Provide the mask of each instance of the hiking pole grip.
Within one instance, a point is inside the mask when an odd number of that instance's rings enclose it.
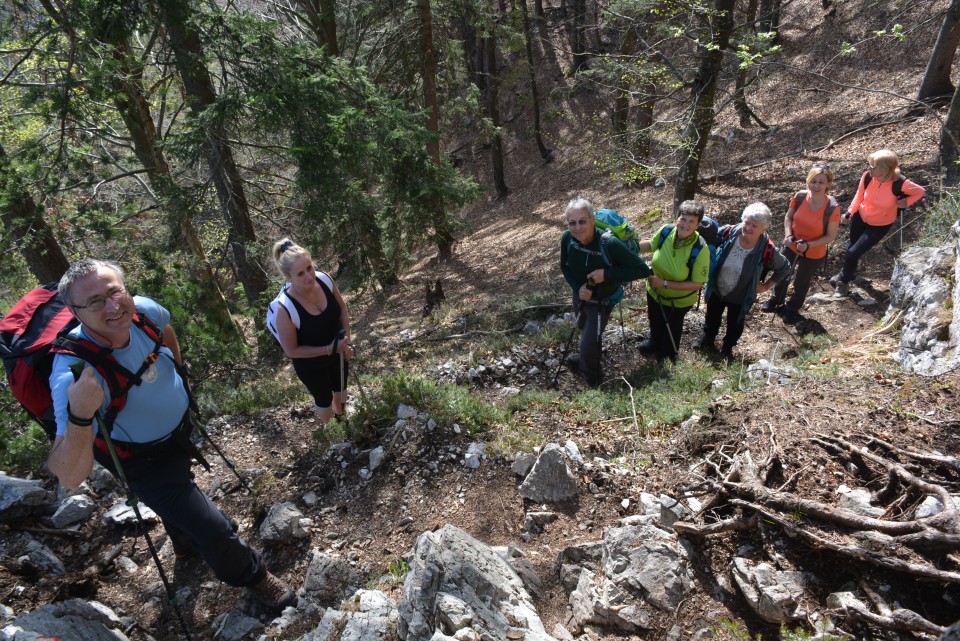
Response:
[[[93,414],[99,430],[105,442],[118,476],[128,497],[126,503],[133,511],[150,553],[157,567],[159,576],[167,594],[168,601],[173,608],[183,631],[185,638],[190,641],[192,637],[183,615],[179,607],[178,599],[167,577],[152,539],[146,529],[145,522],[139,508],[139,502],[127,478],[113,444],[112,438],[102,417],[100,409]],[[74,376],[75,380],[79,378],[86,364],[84,361],[78,360],[69,366]]]

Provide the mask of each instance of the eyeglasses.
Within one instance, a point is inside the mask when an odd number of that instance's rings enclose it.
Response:
[[[877,166],[868,162],[868,168],[871,170],[873,170],[877,169]]]
[[[587,217],[579,220],[568,220],[568,226],[572,228],[576,226],[585,226],[589,223]]]
[[[830,170],[831,168],[832,167],[828,164],[820,163],[813,163],[811,168],[817,169]]]
[[[119,288],[113,289],[105,296],[96,296],[90,299],[86,305],[72,305],[73,309],[87,309],[93,313],[98,313],[104,309],[108,300],[117,302],[126,294],[126,290],[124,286],[120,286]]]

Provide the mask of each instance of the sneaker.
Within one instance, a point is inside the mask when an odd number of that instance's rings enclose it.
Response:
[[[296,601],[296,597],[291,589],[275,576],[267,572],[263,579],[253,586],[252,589],[257,599],[267,608],[272,611],[281,611],[288,606],[292,605]]]
[[[639,351],[644,354],[653,354],[656,350],[652,340],[646,339],[639,343],[638,348]]]
[[[709,338],[705,335],[704,335],[694,342],[692,346],[695,350],[704,351],[716,351],[716,347],[713,339]]]
[[[849,295],[849,284],[841,281],[836,286],[836,293],[840,296],[844,296],[844,297]]]
[[[802,320],[802,316],[796,311],[789,309],[785,309],[781,315],[784,323],[789,324],[795,324]]]
[[[780,306],[774,298],[769,298],[761,307],[761,311],[768,313],[772,313],[776,311],[779,306]]]

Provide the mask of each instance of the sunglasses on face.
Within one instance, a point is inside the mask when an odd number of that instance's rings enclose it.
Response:
[[[589,223],[587,217],[579,220],[568,220],[568,226],[572,228],[576,226],[585,226]]]

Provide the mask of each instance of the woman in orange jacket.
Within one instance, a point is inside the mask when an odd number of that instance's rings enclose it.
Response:
[[[860,258],[871,248],[880,242],[896,221],[898,210],[907,208],[922,198],[925,192],[924,188],[900,176],[899,157],[893,152],[885,149],[874,152],[867,157],[868,169],[862,176],[857,193],[848,210],[841,218],[841,224],[850,224],[850,238],[841,272],[832,277],[829,281],[843,297],[849,293],[849,282],[854,280]]]

